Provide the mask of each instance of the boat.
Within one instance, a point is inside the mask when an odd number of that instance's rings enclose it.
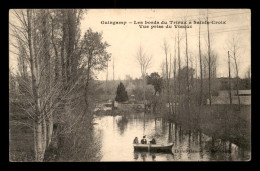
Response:
[[[165,145],[161,144],[136,144],[132,145],[134,146],[134,150],[137,151],[145,151],[160,152],[172,152],[173,143],[170,143]]]

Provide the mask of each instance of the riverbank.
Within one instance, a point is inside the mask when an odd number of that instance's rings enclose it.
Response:
[[[76,122],[73,122],[73,129],[68,129],[65,124],[62,130],[57,131],[57,118],[55,118],[53,128],[54,130],[51,142],[45,153],[44,161],[99,161],[99,156],[94,152],[99,150],[100,145],[94,141],[93,125],[93,119],[94,118],[90,117],[91,113],[87,113],[90,115],[87,117],[81,117],[81,119]],[[10,103],[9,124],[9,160],[13,162],[31,162],[35,161],[34,144],[34,133],[32,128],[33,124],[32,120],[28,117],[26,113],[20,109],[19,104],[15,103]],[[72,117],[78,118],[77,112],[70,114],[71,118]]]
[[[168,120],[177,124],[177,125],[181,125],[182,129],[187,130],[198,130],[210,136],[214,139],[220,139],[224,141],[228,141],[237,145],[247,150],[251,150],[251,106],[245,105],[241,105],[240,111],[238,109],[238,105],[232,105],[231,109],[229,105],[212,105],[211,107],[208,105],[199,107],[197,106],[190,107],[190,110],[186,108],[181,109],[180,113],[177,113],[176,117],[168,114],[164,115]],[[164,112],[167,113],[167,111]]]

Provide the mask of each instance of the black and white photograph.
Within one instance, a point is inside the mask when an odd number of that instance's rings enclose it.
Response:
[[[9,141],[9,162],[174,162],[251,161],[251,9],[218,8],[174,9],[76,9],[71,8],[41,9],[9,9],[9,12]]]

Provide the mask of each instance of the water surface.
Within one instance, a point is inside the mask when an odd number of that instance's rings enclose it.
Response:
[[[141,113],[132,113],[134,114],[129,114],[113,116],[95,116],[94,125],[95,141],[99,141],[101,144],[101,149],[97,152],[101,157],[101,161],[231,161],[250,160],[250,153],[240,148],[234,144],[231,144],[231,153],[227,152],[229,146],[229,142],[224,143],[219,139],[215,143],[219,150],[218,152],[211,152],[212,141],[211,137],[197,131],[185,131],[179,126],[177,126],[153,115]],[[138,137],[140,143],[140,141],[143,135],[146,135],[148,141],[155,137],[157,144],[166,144],[170,142],[175,143],[171,153],[162,153],[140,152],[134,152],[133,144],[133,138]]]

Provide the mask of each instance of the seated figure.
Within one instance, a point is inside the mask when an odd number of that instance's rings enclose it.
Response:
[[[133,142],[134,144],[138,144],[139,142],[137,137],[136,136]]]
[[[150,142],[150,144],[156,144],[156,140],[153,138]]]
[[[143,139],[141,141],[142,144],[147,144],[147,139],[146,141],[145,136],[143,136]]]

